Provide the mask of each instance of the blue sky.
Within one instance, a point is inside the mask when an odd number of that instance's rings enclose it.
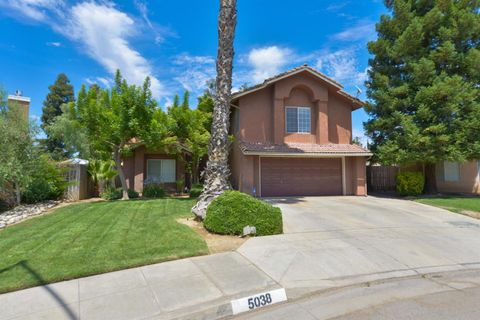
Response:
[[[19,88],[32,99],[31,115],[33,119],[38,119],[49,86],[60,72],[66,73],[77,91],[82,84],[98,83],[103,86],[110,86],[113,72],[119,67],[130,82],[141,83],[147,75],[151,76],[154,95],[163,106],[169,104],[174,94],[188,90],[192,92],[192,104],[195,105],[195,96],[203,91],[207,80],[215,77],[218,1],[186,0],[182,1],[162,0],[83,1],[63,0],[0,0],[0,83],[10,94]],[[386,11],[381,0],[350,1],[300,0],[238,0],[238,20],[235,43],[234,87],[261,82],[265,78],[299,65],[307,63],[342,83],[348,92],[355,94],[355,85],[363,88],[369,56],[365,44],[376,37],[374,25]],[[364,111],[360,110],[353,113],[354,135],[362,135],[362,123],[366,118]]]

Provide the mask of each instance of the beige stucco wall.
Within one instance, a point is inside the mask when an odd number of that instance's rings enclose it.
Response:
[[[256,175],[258,176],[258,156],[245,156],[238,147],[238,142],[235,142],[231,151],[230,161],[231,169],[231,179],[232,187],[238,190],[249,194],[253,194],[253,188],[255,187],[257,191],[257,196],[259,191],[258,186],[258,181]]]
[[[437,186],[438,191],[446,193],[451,192],[480,194],[480,185],[479,168],[478,161],[474,160],[460,164],[459,169],[460,177],[459,181],[444,181],[444,170],[443,163],[437,164],[436,168]]]
[[[346,195],[354,195],[363,196],[367,195],[366,176],[366,165],[367,157],[345,157]]]
[[[241,97],[233,101],[239,108],[240,128],[237,139],[253,142],[267,142],[279,144],[286,143],[317,143],[321,144],[334,143],[351,144],[351,119],[352,105],[345,98],[334,93],[334,89],[307,73],[301,73],[279,81],[270,86]],[[311,108],[311,134],[290,134],[286,132],[285,121],[285,110],[286,106],[305,106]]]
[[[185,163],[174,156],[165,154],[160,152],[151,151],[147,150],[143,145],[134,150],[130,156],[123,158],[123,167],[126,178],[127,187],[141,193],[143,189],[144,180],[147,179],[147,168],[146,164],[148,159],[176,159],[176,180],[183,179],[185,180]],[[177,184],[173,183],[164,184],[169,190],[175,190]]]
[[[352,110],[351,106],[332,94],[329,98],[328,109],[329,114],[328,117],[329,142],[337,144],[350,144],[352,140],[352,136],[351,129],[352,128],[351,115]]]
[[[272,141],[273,130],[273,126],[272,122],[273,118],[272,101],[272,88],[267,88],[243,97],[239,102],[239,124],[240,126],[238,136],[241,140],[247,141],[264,142]]]
[[[258,156],[244,156],[238,146],[238,140],[253,142],[281,144],[285,143],[350,144],[352,140],[352,124],[351,120],[352,104],[344,97],[337,94],[335,89],[307,72],[303,72],[278,81],[267,87],[241,97],[233,101],[237,107],[234,112],[238,112],[239,126],[235,142],[232,147],[230,160],[232,173],[231,178],[232,186],[236,189],[251,194],[255,187],[258,195],[261,190],[260,173],[261,161]],[[355,195],[366,195],[366,157],[346,157],[345,162],[345,184],[346,194]],[[311,108],[311,134],[290,134],[286,132],[285,119],[285,109],[289,106],[303,106]]]

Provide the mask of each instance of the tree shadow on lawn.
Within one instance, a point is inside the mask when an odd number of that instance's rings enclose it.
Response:
[[[54,298],[54,299],[65,312],[70,320],[74,320],[78,319],[74,312],[69,307],[66,302],[62,298],[51,286],[47,285],[48,283],[44,278],[31,267],[26,260],[22,260],[6,268],[0,269],[0,275],[3,273],[11,270],[18,267],[22,268],[32,275],[38,282],[42,287],[43,290],[47,291],[48,294]]]

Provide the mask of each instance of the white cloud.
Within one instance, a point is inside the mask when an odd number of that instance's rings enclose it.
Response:
[[[86,1],[78,3],[72,7],[67,7],[65,1],[61,0],[0,0],[0,6],[18,14],[22,17],[26,17],[49,25],[57,32],[82,45],[88,55],[95,60],[113,75],[117,69],[120,69],[124,77],[131,83],[141,85],[147,76],[150,76],[153,96],[157,98],[165,94],[163,85],[153,74],[153,68],[147,59],[134,49],[129,42],[130,38],[138,34],[139,25],[134,19],[116,8],[114,4],[108,0],[102,1]],[[147,14],[146,5],[143,13]],[[147,24],[152,25],[147,17]]]
[[[206,85],[209,80],[214,79],[216,75],[215,64],[215,59],[210,56],[197,56],[186,54],[181,54],[174,58],[173,62],[176,76],[175,75],[174,80],[180,83],[184,89],[194,93],[199,93],[206,89]]]
[[[282,68],[289,63],[290,63],[289,58],[292,54],[291,50],[287,48],[281,48],[277,46],[268,46],[270,47],[255,48],[250,51],[248,55],[248,62],[253,68],[252,78],[254,82],[263,82],[267,78],[279,73]]]
[[[326,7],[326,10],[330,12],[336,12],[343,8],[349,4],[349,1],[344,1],[342,2],[338,2],[331,4]]]
[[[107,88],[111,87],[112,81],[113,83],[112,79],[107,78],[103,77],[96,77],[92,78],[86,78],[85,81],[89,84],[91,85],[96,84],[100,84]]]
[[[67,36],[68,36],[81,43],[85,48],[88,54],[105,68],[113,75],[117,69],[120,69],[123,75],[128,81],[140,86],[148,75],[151,79],[151,85],[153,96],[157,98],[161,96],[164,92],[163,86],[157,78],[152,75],[152,68],[150,64],[139,52],[132,48],[127,39],[133,35],[135,31],[134,20],[124,13],[109,5],[99,4],[92,2],[84,2],[74,6],[71,11],[72,15]]]
[[[153,31],[154,37],[153,36],[154,41],[157,45],[162,43],[165,41],[165,37],[178,37],[178,35],[168,27],[159,26],[153,23],[152,22],[149,17],[149,11],[148,6],[146,1],[142,0],[134,0],[134,4],[143,19],[148,27],[150,29]]]
[[[146,3],[142,1],[138,0],[134,0],[135,7],[136,7],[141,14],[143,19],[144,19],[148,26],[153,29],[153,26],[148,16],[148,8]]]
[[[358,70],[358,61],[357,61],[354,49],[343,49],[333,52],[326,52],[320,53],[315,63],[315,67],[332,78],[341,83],[348,85],[362,85],[366,79],[367,75],[367,69],[363,70]]]
[[[194,63],[207,64],[215,64],[215,58],[211,56],[194,56],[187,54],[182,54],[177,56],[174,60],[174,64],[181,65]]]
[[[45,22],[49,19],[49,12],[53,12],[60,13],[61,9],[64,5],[64,1],[58,0],[5,0],[0,2],[0,6],[19,13],[23,16],[36,21]]]
[[[62,44],[59,42],[46,42],[46,45],[49,46],[56,47],[60,47]]]
[[[346,41],[371,40],[376,36],[375,29],[375,23],[368,20],[363,20],[346,29],[345,30],[335,34],[331,37],[335,40]]]

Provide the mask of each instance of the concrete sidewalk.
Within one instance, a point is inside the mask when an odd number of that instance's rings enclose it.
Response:
[[[13,319],[83,319],[216,319],[232,315],[231,300],[282,287],[286,289],[289,302],[309,295],[349,286],[406,277],[417,277],[440,272],[480,269],[480,221],[443,210],[406,201],[373,198],[333,197],[325,198],[295,199],[289,203],[281,203],[286,234],[248,239],[237,251],[174,261],[109,273],[0,295],[0,320]]]
[[[279,285],[249,261],[236,252],[231,252],[174,261],[98,275],[0,295],[0,319],[50,319],[168,319],[185,316],[217,318],[231,314],[230,300],[268,289],[279,288]]]

